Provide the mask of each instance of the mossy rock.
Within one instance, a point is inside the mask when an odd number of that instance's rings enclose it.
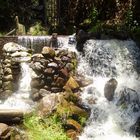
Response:
[[[75,129],[79,132],[83,131],[82,130],[82,126],[76,121],[72,119],[68,119],[66,122],[66,125],[71,127],[71,126],[75,128],[73,129]]]
[[[75,90],[80,88],[80,86],[79,85],[73,77],[70,77],[69,79],[63,88],[67,91],[70,90]]]
[[[49,47],[43,47],[42,51],[42,55],[46,58],[54,58],[55,56],[55,50]]]
[[[61,98],[61,99],[59,97],[60,102],[58,106],[57,107],[56,112],[61,116],[62,116],[63,119],[63,116],[69,117],[70,116],[77,115],[75,116],[83,117],[87,118],[88,117],[88,113],[83,109],[82,109],[74,104],[75,103],[69,102],[65,99],[62,97]]]

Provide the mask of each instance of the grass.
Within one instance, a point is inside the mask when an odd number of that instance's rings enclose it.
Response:
[[[60,120],[57,116],[53,115],[55,116],[49,116],[48,118],[46,117],[47,118],[42,118],[34,114],[30,115],[26,115],[24,118],[24,122],[23,123],[27,131],[28,136],[29,140],[69,140],[71,139],[67,137],[65,132],[64,131],[62,124]]]

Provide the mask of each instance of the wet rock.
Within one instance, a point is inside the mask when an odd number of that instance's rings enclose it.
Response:
[[[48,66],[48,67],[52,67],[56,69],[58,68],[58,65],[56,63],[52,62],[53,63],[49,63]]]
[[[68,68],[62,68],[60,71],[60,75],[62,75],[62,77],[69,77],[69,73],[67,69]]]
[[[12,72],[11,68],[4,68],[3,73],[4,71],[4,75],[8,75],[13,73]]]
[[[104,95],[108,101],[112,101],[115,93],[115,90],[117,86],[118,82],[117,83],[116,79],[113,78],[108,81],[107,82],[105,85],[104,90]]]
[[[131,106],[134,112],[138,112],[140,109],[140,99],[138,94],[135,90],[125,87],[121,90],[120,90],[118,99],[117,104],[117,105],[122,106],[125,108],[128,108],[126,107]]]
[[[16,53],[12,53],[11,56],[14,57],[25,57],[30,56],[30,54],[26,52],[14,52]]]
[[[75,77],[75,78],[78,83],[80,87],[85,87],[93,83],[93,80],[91,79],[86,78],[88,77],[85,78],[84,76],[80,75],[78,76]]]
[[[67,136],[73,140],[78,140],[80,138],[76,137],[80,134],[77,132],[76,131],[76,130],[70,129],[66,131]]]
[[[6,140],[10,137],[11,133],[10,132],[10,128],[7,124],[1,123],[0,124],[0,136],[1,140]]]
[[[8,64],[3,65],[4,68],[11,68],[11,63],[6,63]]]
[[[75,105],[71,104],[70,107],[71,113],[76,115],[79,116],[86,118],[88,117],[88,113],[83,109]]]
[[[91,104],[96,104],[96,100],[98,99],[88,98],[90,99],[86,99],[88,100],[88,104],[93,105]]]
[[[78,116],[86,118],[88,117],[88,112],[87,112],[83,109],[78,106],[72,102],[71,101],[70,103],[71,99],[72,96],[67,97],[67,99],[64,98],[64,96],[59,96],[59,105],[57,107],[57,113],[61,115],[62,115],[63,118],[64,116],[63,115],[67,114],[67,112],[69,116],[75,116],[80,117]],[[78,101],[77,102],[78,104]]]
[[[8,97],[12,95],[13,91],[9,90],[4,90],[6,91],[2,91],[0,94],[0,99],[3,100],[7,99]]]
[[[58,44],[57,33],[53,33],[51,39],[49,41],[48,46],[54,48],[58,48]]]
[[[42,80],[38,78],[35,78],[31,80],[31,87],[34,88],[42,88],[45,84],[46,83]]]
[[[50,86],[51,86],[53,82],[53,77],[52,77],[48,75],[45,80],[45,81],[49,87]]]
[[[44,71],[45,75],[53,75],[55,72],[56,71],[52,68],[46,68]]]
[[[52,87],[50,88],[51,92],[56,93],[61,92],[63,90],[61,88],[57,87]]]
[[[72,60],[70,58],[66,56],[62,56],[61,59],[62,61],[66,62],[70,62]]]
[[[2,88],[5,90],[13,90],[13,83],[10,81],[6,81],[8,82],[3,82]]]
[[[40,62],[36,62],[30,65],[32,69],[36,72],[39,72],[37,71],[42,72],[44,68],[44,67]]]
[[[31,95],[30,96],[33,101],[37,101],[41,99],[43,96],[41,96],[39,92],[34,92],[36,93],[31,93]]]
[[[2,87],[2,80],[0,80],[0,90]]]
[[[11,63],[11,60],[9,59],[5,59],[3,62],[3,64]]]
[[[40,88],[39,93],[42,97],[48,95],[46,94],[51,94],[51,92],[45,89],[41,89]]]
[[[10,43],[6,43],[3,48],[3,51],[13,53],[11,52],[22,51],[20,50],[25,51],[26,49],[26,48],[19,45],[19,44],[12,42],[8,42]]]
[[[56,110],[56,107],[58,103],[58,96],[55,94],[51,94],[47,95],[43,98],[42,99],[39,104],[39,107],[38,108],[41,115],[45,115],[50,114],[55,108]]]
[[[0,112],[0,122],[13,123],[21,120],[21,117],[22,119],[25,112],[22,110],[16,109],[18,110],[14,109],[1,109]]]
[[[76,36],[76,39],[77,43],[76,48],[78,51],[83,52],[84,44],[89,38],[88,32],[87,34],[85,31],[81,30],[79,30]]]
[[[130,128],[131,133],[137,137],[140,137],[140,117],[138,117],[138,118],[134,125],[133,124]]]
[[[64,83],[65,85],[65,80],[63,78],[59,77],[58,77],[55,82],[56,84],[56,86],[61,87],[63,87]]]
[[[42,54],[43,54],[47,55],[43,58],[39,58],[35,56],[32,60],[33,60],[31,63],[31,67],[34,71],[40,80],[42,79],[45,83],[44,87],[45,86],[47,86],[48,87],[44,89],[51,90],[49,91],[54,92],[54,93],[65,90],[63,88],[69,78],[70,75],[72,75],[72,71],[74,71],[73,57],[75,57],[74,55],[66,50],[54,50],[53,48],[45,47],[42,50]],[[63,61],[71,61],[68,63]],[[70,54],[69,55],[69,56],[66,55]],[[64,60],[61,59],[63,58]],[[76,57],[75,60],[76,62]]]
[[[76,121],[72,119],[68,119],[66,122],[66,125],[69,127],[74,127],[74,129],[75,129],[79,132],[81,132],[82,128],[82,126]]]
[[[38,53],[34,54],[33,54],[31,58],[32,61],[41,61],[39,60],[45,57],[41,54],[39,53]]]
[[[46,58],[54,58],[55,56],[55,52],[52,48],[48,47],[43,47],[42,51],[42,55]]]
[[[13,80],[13,76],[11,75],[6,75],[8,76],[4,76],[3,79],[4,82],[11,81]]]
[[[68,63],[67,62],[66,67],[70,73],[71,69],[72,71],[74,67],[72,63]]]
[[[72,90],[75,90],[80,88],[80,86],[79,85],[73,77],[70,77],[66,84],[65,83],[64,89],[66,90],[70,90],[68,89]]]
[[[39,91],[37,88],[32,88],[31,91],[33,93],[35,93]]]

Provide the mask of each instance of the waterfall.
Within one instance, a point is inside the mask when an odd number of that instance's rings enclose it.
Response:
[[[113,140],[111,139],[120,140],[139,140],[135,137],[133,127],[135,123],[140,116],[140,81],[139,83],[140,77],[139,78],[140,68],[140,50],[133,41],[129,40],[125,41],[115,40],[88,40],[84,45],[84,55],[79,53],[75,50],[75,43],[69,43],[69,36],[63,37],[58,36],[59,48],[71,50],[76,52],[78,56],[78,70],[77,68],[78,73],[83,75],[88,78],[93,79],[93,84],[90,85],[84,88],[81,94],[83,100],[83,104],[88,105],[91,109],[91,113],[82,134],[79,137],[80,140]],[[38,48],[37,46],[44,46],[50,37],[49,36],[41,37],[35,37],[23,36],[19,38],[19,44],[34,49],[37,53],[41,52],[42,47]],[[114,99],[112,101],[108,101],[104,96],[104,88],[106,83],[110,78],[114,78],[118,81],[118,85],[115,91]],[[24,79],[26,86],[26,81],[31,81],[25,79],[29,77],[27,73],[29,68],[27,68],[26,74],[21,81],[20,87],[18,93],[23,89],[27,89],[24,86]],[[89,100],[95,101],[95,104],[90,103]],[[23,95],[27,92],[22,91]],[[16,99],[18,97],[16,93],[15,94]],[[26,66],[23,63],[22,67]],[[121,95],[125,95],[122,98]]]
[[[130,40],[126,41],[112,40],[88,40],[84,45],[84,56],[79,55],[79,59],[78,72],[88,77],[93,79],[93,83],[85,88],[81,94],[84,104],[88,105],[91,109],[91,114],[85,128],[84,128],[83,132],[79,138],[81,140],[113,140],[111,139],[120,140],[137,140],[133,132],[132,127],[135,123],[140,115],[140,105],[139,107],[140,91],[139,75],[140,69],[140,51],[134,42]],[[104,88],[106,83],[110,78],[114,78],[117,80],[118,84],[114,97],[113,101],[108,101],[104,96]],[[125,101],[125,105],[118,103],[122,92],[128,100]],[[95,104],[89,103],[91,99],[95,101]]]
[[[26,62],[22,62],[20,63],[21,69],[21,77],[19,81],[19,86],[18,90],[9,97],[8,98],[7,100],[0,104],[0,109],[17,109],[25,111],[29,110],[33,107],[34,103],[29,98],[31,89],[30,85],[31,79],[31,72],[32,72],[30,68],[28,63]]]
[[[50,36],[18,36],[18,44],[19,44],[27,48],[32,49],[34,53],[38,53],[41,52],[42,48],[42,47],[47,45],[50,38]]]
[[[20,44],[20,45],[25,47],[28,48],[32,49],[34,53],[40,53],[42,49],[42,47],[47,46],[48,44],[49,39],[50,41],[51,36],[18,36],[18,44]],[[58,38],[58,44],[59,48],[60,48],[67,49],[65,48],[69,49],[74,48],[71,46],[75,46],[75,35],[71,35],[73,36],[60,36],[56,37]]]

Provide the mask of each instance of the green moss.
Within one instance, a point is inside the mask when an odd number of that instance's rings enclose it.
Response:
[[[87,118],[85,117],[81,117],[81,115],[78,119],[79,123],[83,126],[84,126],[87,120]]]
[[[62,124],[60,120],[56,115],[47,117],[46,118],[42,118],[36,115],[37,114],[34,114],[30,115],[26,115],[24,118],[24,119],[23,123],[27,131],[28,137],[29,140],[69,140],[71,139],[67,137],[64,131]]]

